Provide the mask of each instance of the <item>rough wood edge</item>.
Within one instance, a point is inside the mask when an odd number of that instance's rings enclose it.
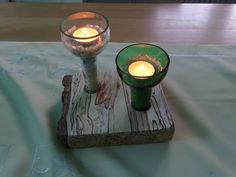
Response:
[[[62,111],[62,115],[59,121],[58,122],[58,126],[57,133],[59,141],[64,145],[64,146],[69,147],[68,142],[67,120],[66,119],[69,108],[70,103],[71,91],[71,87],[72,75],[67,75],[63,77],[62,84],[64,86],[64,90],[62,94],[61,99],[63,104]]]

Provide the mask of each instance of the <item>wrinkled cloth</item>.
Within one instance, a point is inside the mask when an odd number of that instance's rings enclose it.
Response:
[[[236,108],[236,46],[172,44],[157,44],[169,53],[171,62],[169,70],[162,84],[171,113],[175,123],[175,133],[173,139],[168,143],[105,147],[81,149],[66,149],[61,146],[56,137],[57,122],[60,118],[62,111],[61,95],[63,88],[61,82],[64,75],[77,73],[80,69],[79,59],[66,50],[60,42],[0,42],[0,167],[0,177],[7,177],[25,176],[30,177],[158,177],[198,177],[203,176],[208,177],[235,177],[236,171]],[[98,70],[116,70],[115,61],[116,54],[124,47],[128,45],[123,43],[109,43],[104,50],[97,58]]]

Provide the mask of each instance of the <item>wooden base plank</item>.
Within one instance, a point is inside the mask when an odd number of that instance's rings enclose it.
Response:
[[[131,103],[130,88],[121,81],[116,73],[107,72],[107,73],[99,73],[99,79],[101,83],[101,88],[96,94],[89,94],[84,89],[84,79],[82,73],[71,76],[64,76],[62,83],[65,89],[62,95],[63,107],[63,112],[61,118],[58,123],[58,137],[64,145],[74,148],[80,148],[98,146],[129,144],[156,143],[170,141],[174,133],[174,123],[167,105],[161,86],[158,85],[152,89],[151,106],[147,111],[137,111],[132,108]]]

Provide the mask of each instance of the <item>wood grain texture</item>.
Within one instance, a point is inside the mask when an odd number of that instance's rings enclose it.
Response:
[[[160,85],[154,87],[151,98],[151,108],[147,111],[136,111],[131,107],[130,100],[130,88],[121,82],[116,73],[107,73],[102,73],[98,76],[102,86],[98,93],[94,94],[89,94],[84,91],[84,83],[83,76],[81,73],[68,77],[69,76],[64,77],[63,81],[65,89],[63,95],[64,104],[63,109],[63,114],[58,127],[58,134],[61,140],[64,144],[66,142],[69,147],[85,147],[98,146],[115,145],[128,144],[151,143],[162,142],[171,140],[174,132],[174,124]],[[65,129],[67,132],[67,136],[65,141]]]
[[[186,43],[215,44],[236,44],[236,5],[228,4],[160,4],[156,3],[152,4],[134,4],[90,3],[40,4],[4,3],[0,5],[0,40],[15,41],[60,41],[59,29],[59,25],[62,19],[70,14],[80,11],[96,11],[107,16],[110,22],[111,30],[111,42],[147,42]]]

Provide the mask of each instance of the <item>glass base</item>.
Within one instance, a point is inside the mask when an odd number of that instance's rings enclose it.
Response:
[[[98,84],[96,88],[91,90],[92,89],[90,89],[85,86],[84,89],[87,93],[91,94],[95,93],[99,91],[101,87],[101,84]]]
[[[149,109],[150,107],[150,102],[149,105],[146,107],[141,107],[143,108],[135,107],[136,106],[132,103],[131,102],[132,107],[137,111],[145,111]]]

